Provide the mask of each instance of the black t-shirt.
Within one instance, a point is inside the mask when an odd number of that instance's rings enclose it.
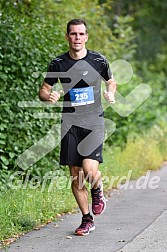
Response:
[[[52,60],[49,66],[47,74],[44,81],[52,86],[57,83],[59,78],[62,85],[64,93],[63,113],[73,113],[78,116],[79,115],[89,116],[91,117],[94,115],[101,115],[103,111],[102,112],[101,99],[101,80],[108,81],[112,76],[107,59],[99,53],[87,49],[87,54],[84,58],[77,60],[72,59],[69,54],[69,51],[59,56]]]

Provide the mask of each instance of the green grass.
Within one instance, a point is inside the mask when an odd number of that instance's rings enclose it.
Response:
[[[64,175],[68,176],[66,181],[65,177],[61,177],[48,187],[38,186],[35,190],[29,180],[27,185],[24,190],[24,184],[21,188],[15,189],[10,189],[5,191],[0,194],[0,239],[1,241],[8,238],[28,231],[44,223],[56,219],[58,213],[59,214],[73,211],[76,209],[77,205],[70,188],[69,183],[69,179],[68,168]],[[163,160],[167,159],[167,143],[166,130],[155,126],[149,133],[138,136],[129,137],[125,147],[122,151],[119,147],[114,147],[104,144],[104,163],[100,165],[105,191],[117,186],[119,179],[123,176],[127,176],[130,169],[132,172],[131,179],[135,179],[144,174],[149,170],[153,170],[159,168],[163,161]]]
[[[167,160],[167,131],[166,124],[160,126],[156,125],[148,132],[144,133],[141,135],[129,136],[126,144],[123,150],[118,146],[113,148],[114,147],[104,144],[104,155],[103,153],[104,160],[103,164],[100,165],[100,169],[104,177],[103,179],[104,187],[107,190],[113,187],[117,187],[118,182],[123,176],[127,176],[131,170],[131,179],[136,179],[145,174],[149,170],[154,170],[160,168],[164,160]]]
[[[73,196],[70,189],[61,189],[53,188],[49,193],[47,186],[42,193],[41,188],[35,190],[27,187],[26,189],[8,190],[1,195],[0,208],[0,220],[1,218],[0,227],[0,240],[2,240],[19,233],[23,233],[34,228],[42,223],[46,223],[50,220],[56,219],[57,214],[73,211],[76,204]]]

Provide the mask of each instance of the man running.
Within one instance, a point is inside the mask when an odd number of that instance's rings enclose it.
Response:
[[[114,96],[116,89],[116,84],[113,78],[106,58],[99,53],[86,49],[86,43],[88,39],[87,25],[85,21],[81,19],[74,19],[68,22],[67,29],[66,38],[69,44],[69,51],[57,57],[51,61],[46,77],[42,86],[39,92],[39,96],[42,101],[48,101],[55,104],[60,98],[61,92],[52,91],[53,85],[57,83],[59,78],[63,88],[64,94],[62,117],[61,137],[60,165],[69,165],[70,173],[72,180],[72,191],[82,213],[82,219],[81,224],[75,231],[75,235],[87,235],[95,229],[94,220],[89,208],[88,195],[88,191],[84,182],[85,178],[91,184],[92,212],[95,216],[103,213],[106,207],[106,202],[103,193],[103,187],[101,177],[101,173],[99,170],[99,163],[103,163],[102,154],[102,145],[104,138],[104,125],[103,112],[101,104],[101,80],[104,80],[106,84],[106,89],[104,93],[104,98],[110,103],[114,102]],[[60,75],[58,79],[56,73]]]

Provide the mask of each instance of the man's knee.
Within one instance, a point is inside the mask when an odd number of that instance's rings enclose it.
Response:
[[[73,185],[77,186],[81,183],[80,182],[84,180],[84,174],[82,168],[77,166],[71,166],[70,169],[71,180],[71,184],[75,184]]]
[[[79,174],[83,172],[81,167],[77,166],[69,166],[70,170],[70,175],[74,177],[79,175]]]

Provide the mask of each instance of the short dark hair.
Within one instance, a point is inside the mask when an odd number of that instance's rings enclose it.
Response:
[[[87,32],[87,24],[85,20],[81,19],[74,19],[70,20],[67,24],[67,34],[69,34],[70,30],[70,26],[73,25],[79,25],[84,24],[86,29],[86,34]]]

